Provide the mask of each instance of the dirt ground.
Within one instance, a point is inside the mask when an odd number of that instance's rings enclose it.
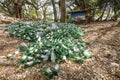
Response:
[[[52,80],[120,80],[120,27],[116,26],[117,22],[103,22],[101,23],[93,23],[85,25],[80,25],[83,29],[85,32],[85,34],[84,39],[90,43],[88,46],[94,55],[93,58],[90,59],[85,61],[84,62],[83,64],[79,64],[69,61],[66,62],[61,64],[60,67],[59,75]],[[17,61],[12,60],[14,61],[4,60],[0,59],[0,62],[4,62],[6,61],[8,65],[0,64],[0,80],[45,80],[44,76],[42,75],[40,66],[38,65],[34,66],[36,67],[32,67],[25,69],[24,69],[20,67],[16,67],[15,65],[11,65],[9,64],[10,62],[14,64],[16,64]],[[23,41],[16,38],[12,38],[9,36],[7,31],[0,30],[0,58],[5,56],[9,53],[13,53],[19,46]],[[3,23],[0,24],[2,26]]]

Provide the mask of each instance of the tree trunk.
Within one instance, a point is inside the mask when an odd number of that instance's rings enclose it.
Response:
[[[14,2],[14,7],[15,17],[18,18],[22,18],[22,3],[18,3]]]
[[[113,9],[114,9],[114,16],[117,16],[117,10],[115,5]],[[114,17],[115,22],[117,19],[117,17]]]
[[[82,7],[83,10],[85,10],[86,6],[85,0],[83,0]]]
[[[38,16],[38,10],[35,9],[36,15],[38,19],[39,14]]]
[[[46,21],[46,11],[43,11],[43,15],[44,17],[43,21]]]
[[[117,15],[117,11],[115,5],[114,8],[114,15]]]
[[[109,8],[105,21],[107,21],[110,14],[110,11],[111,7],[109,7]]]
[[[25,5],[25,12],[26,16],[25,17],[29,18],[29,11]]]
[[[47,8],[46,7],[42,7],[43,15],[43,21],[46,21],[46,12]]]
[[[55,5],[55,1],[53,0],[51,0],[53,8],[54,16],[54,22],[57,22],[57,11]]]
[[[104,8],[103,6],[103,11],[101,15],[97,20],[98,21],[102,21],[102,18],[104,14],[106,9],[107,4],[106,2]]]
[[[65,0],[60,0],[60,10],[61,14],[60,18],[60,22],[65,23],[66,19],[66,9]]]

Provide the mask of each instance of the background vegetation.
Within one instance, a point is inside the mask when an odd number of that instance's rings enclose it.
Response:
[[[89,11],[88,14],[89,14],[88,17],[90,17],[96,21],[111,20],[117,20],[120,14],[120,0],[1,0],[0,3],[0,12],[3,12],[11,16],[18,18],[32,19],[37,20],[47,21],[64,22],[66,21],[66,16],[67,12],[79,10],[91,10],[92,8],[92,11]]]

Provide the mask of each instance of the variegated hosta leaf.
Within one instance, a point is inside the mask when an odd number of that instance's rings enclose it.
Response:
[[[87,58],[90,58],[92,56],[91,52],[88,51],[90,50],[86,50],[85,49],[84,54]]]
[[[21,59],[23,60],[27,59],[27,56],[25,55],[23,55]]]
[[[54,64],[55,63],[56,57],[55,53],[53,51],[51,54],[51,60]]]
[[[48,55],[43,55],[40,57],[44,60],[42,61],[47,61],[49,57]]]
[[[59,64],[55,64],[54,68],[55,70],[59,70]]]
[[[30,62],[26,62],[25,65],[30,66],[32,66],[34,62],[35,61],[28,61]]]
[[[13,58],[13,54],[8,54],[7,57],[8,59],[12,59]]]

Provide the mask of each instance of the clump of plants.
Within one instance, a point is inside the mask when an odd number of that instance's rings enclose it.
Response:
[[[10,36],[14,37],[18,37],[22,39],[28,40],[29,41],[29,45],[22,43],[20,47],[19,48],[20,52],[24,55],[21,58],[21,59],[18,64],[22,64],[26,67],[34,66],[34,65],[38,64],[42,64],[43,73],[45,74],[47,79],[51,79],[53,76],[58,75],[59,68],[59,64],[62,62],[66,62],[67,60],[71,60],[80,63],[84,62],[82,61],[84,60],[92,57],[92,55],[86,47],[86,41],[85,43],[82,39],[82,37],[84,34],[83,30],[79,27],[73,24],[65,23],[46,23],[34,22],[28,23],[22,22],[18,22],[13,24],[12,24],[8,26],[8,29]],[[50,63],[54,64],[53,65],[53,67],[49,67],[43,64],[51,62]]]

